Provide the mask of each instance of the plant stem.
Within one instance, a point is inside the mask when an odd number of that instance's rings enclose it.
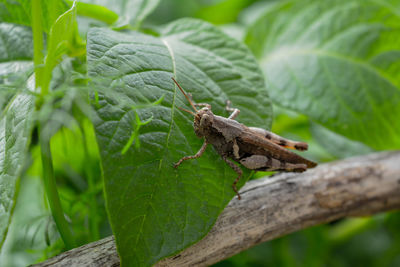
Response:
[[[34,54],[35,76],[35,87],[37,88],[42,86],[44,66],[44,56],[43,51],[44,49],[43,38],[42,15],[41,0],[32,0],[32,28],[33,34]],[[43,96],[43,89],[42,94]]]
[[[89,201],[91,207],[89,211],[89,215],[90,235],[91,241],[95,241],[100,239],[100,235],[98,221],[98,213],[97,206],[96,193],[94,177],[92,167],[93,165],[91,156],[89,152],[88,145],[88,139],[86,138],[86,134],[87,127],[85,124],[85,119],[81,123],[80,128],[82,136],[82,140],[84,145],[84,149],[85,157],[88,161],[85,168],[85,172],[87,177],[88,183],[88,190],[90,193],[90,197]]]
[[[53,166],[49,139],[41,137],[40,140],[41,154],[43,173],[43,177],[47,198],[50,206],[51,212],[57,227],[67,249],[71,249],[75,247],[75,244],[72,233],[66,220],[61,206],[61,202],[59,196],[56,185]],[[42,127],[40,127],[39,136],[43,136]]]
[[[43,177],[47,198],[50,206],[51,212],[58,229],[67,249],[72,249],[74,246],[74,240],[68,224],[64,216],[56,185],[50,148],[50,140],[45,138],[40,138],[41,155],[43,172]],[[35,83],[35,88],[42,88],[40,93],[42,97],[48,94],[48,88],[43,87],[44,79],[44,52],[43,30],[42,21],[42,13],[41,0],[32,0],[32,26],[34,46]],[[39,127],[39,135],[42,136],[42,124]]]

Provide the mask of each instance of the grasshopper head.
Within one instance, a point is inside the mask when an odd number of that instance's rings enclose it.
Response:
[[[210,107],[205,107],[199,110],[198,110],[194,117],[194,130],[197,136],[201,137],[205,136],[206,133],[208,128],[212,125],[214,117],[214,115],[212,112]]]
[[[194,128],[195,132],[198,137],[202,137],[206,135],[208,127],[212,125],[214,117],[214,115],[211,110],[211,106],[208,104],[203,103],[201,104],[194,104],[192,100],[191,99],[190,95],[188,96],[176,80],[173,77],[171,78],[188,101],[196,113],[193,113],[192,111],[182,108],[178,108],[193,115],[194,115]],[[205,106],[205,107],[199,110],[196,109],[196,106]]]

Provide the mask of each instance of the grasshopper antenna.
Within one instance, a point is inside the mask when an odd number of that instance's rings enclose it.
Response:
[[[193,103],[189,97],[187,95],[182,88],[174,78],[175,77],[171,77],[171,78],[178,87],[188,101],[194,110],[195,111],[197,112],[198,111],[195,107]],[[189,110],[184,110],[187,111]],[[194,115],[193,112],[192,114]]]
[[[186,112],[192,114],[190,115],[196,116],[194,115],[196,114],[191,111],[184,108],[178,107],[178,109],[179,109]]]

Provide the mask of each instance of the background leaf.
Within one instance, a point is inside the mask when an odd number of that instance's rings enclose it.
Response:
[[[342,136],[327,129],[320,125],[314,123],[311,126],[311,131],[312,135],[316,141],[326,149],[331,154],[339,158],[345,158],[365,154],[372,153],[373,151],[372,149],[362,143],[356,141],[352,141]]]
[[[329,1],[280,1],[266,7],[265,12],[250,26],[246,41],[259,59],[266,78],[267,85],[270,89],[271,97],[276,104],[307,115],[312,119],[330,129],[350,139],[360,141],[375,149],[387,149],[400,148],[400,88],[400,30],[399,1],[345,1],[341,0]]]
[[[31,72],[33,67],[32,60],[33,55],[32,44],[32,31],[27,27],[25,27],[7,23],[0,23],[0,110],[2,110],[11,98],[17,91],[23,89],[17,86],[20,85],[25,84],[26,76]]]
[[[229,23],[235,22],[237,17],[241,10],[256,1],[254,0],[223,0],[221,1],[211,1],[212,4],[201,9],[196,13],[196,17],[203,19],[212,23],[218,24]]]
[[[32,0],[0,0],[0,22],[7,22],[30,26],[32,17],[31,12]],[[61,14],[69,8],[63,1],[55,0],[42,0],[41,3],[43,17],[42,18],[43,27],[46,32],[49,32],[51,26],[57,18]]]
[[[9,66],[4,64],[11,63],[19,63],[23,64],[29,62],[30,66],[32,59],[33,55],[32,42],[32,33],[30,28],[8,23],[0,23],[0,64],[2,64],[1,71],[0,75],[2,76],[6,73],[10,73]]]
[[[219,214],[234,195],[231,185],[236,175],[221,159],[211,147],[207,148],[205,155],[199,159],[183,163],[176,171],[172,165],[185,155],[192,155],[200,148],[203,141],[195,137],[192,126],[192,116],[175,108],[188,106],[187,102],[174,85],[170,77],[174,77],[191,94],[196,102],[210,103],[215,114],[226,116],[225,104],[228,99],[242,111],[238,120],[249,125],[269,128],[271,121],[271,108],[260,70],[248,49],[209,24],[197,20],[183,19],[167,25],[160,33],[160,38],[134,32],[124,34],[102,29],[92,29],[88,35],[88,72],[93,80],[106,78],[101,85],[95,84],[97,88],[105,87],[105,93],[97,104],[97,114],[94,121],[103,167],[107,207],[122,264],[128,266],[148,266],[163,258],[179,251],[202,238],[210,229]],[[136,111],[143,122],[153,116],[150,123],[141,127],[139,132],[140,148],[133,146],[122,156],[121,152],[134,129]],[[165,96],[160,105],[142,109],[132,108],[154,102],[161,97]],[[108,96],[116,92],[122,95],[119,99]],[[250,174],[246,171],[242,184]]]
[[[116,27],[122,27],[128,25],[132,26],[134,29],[138,28],[144,19],[156,8],[160,1],[161,0],[136,0],[126,1],[118,0],[120,1],[100,0],[84,0],[83,2],[95,4],[103,6],[113,11],[119,15],[119,19],[115,24]]]

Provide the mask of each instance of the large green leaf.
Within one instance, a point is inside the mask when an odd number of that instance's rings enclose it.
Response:
[[[33,95],[26,92],[26,79],[28,72],[32,67],[31,59],[33,55],[32,46],[32,34],[30,28],[6,23],[0,23],[0,107],[2,107],[0,114],[0,247],[4,242],[15,204],[18,180],[23,168],[28,147],[33,124],[32,114],[34,109],[34,104]]]
[[[301,112],[330,129],[353,140],[360,141],[375,149],[383,149],[400,148],[400,8],[400,1],[349,0],[321,1],[317,0],[301,1],[278,1],[266,7],[265,11],[250,27],[247,38],[247,42],[260,61],[272,99],[277,104]]]
[[[269,128],[271,120],[271,107],[260,70],[249,50],[211,25],[201,21],[190,19],[182,19],[168,25],[155,37],[136,32],[124,34],[102,29],[89,30],[87,43],[88,59],[88,72],[94,82],[99,81],[95,88],[105,90],[96,103],[97,111],[94,122],[102,160],[107,207],[122,264],[126,266],[148,266],[167,256],[177,252],[201,239],[210,229],[219,214],[234,195],[231,185],[236,175],[210,146],[200,159],[185,162],[176,170],[172,165],[185,155],[194,155],[204,142],[197,138],[193,132],[191,115],[181,111],[176,107],[188,107],[188,103],[171,80],[173,76],[191,94],[196,102],[211,103],[214,113],[225,116],[229,115],[224,108],[227,99],[242,111],[238,120],[249,125]],[[143,122],[152,117],[152,121],[139,129],[140,148],[132,146],[124,155],[120,155],[136,126],[135,111]],[[163,96],[163,101],[158,105],[148,105]],[[242,183],[250,175],[246,170]],[[150,106],[133,110],[140,105]],[[114,97],[116,92],[123,97]]]
[[[17,93],[9,103],[4,115],[0,118],[0,245],[4,242],[15,203],[18,179],[22,171],[26,156],[33,124],[32,114],[34,109],[34,98],[31,94],[21,93]]]
[[[31,12],[32,2],[31,0],[0,0],[0,22],[9,22],[29,26],[31,26],[31,22],[32,16]],[[63,1],[59,0],[41,0],[42,16],[43,14],[42,21],[45,32],[49,32],[51,26],[60,14],[67,10],[68,6]]]

